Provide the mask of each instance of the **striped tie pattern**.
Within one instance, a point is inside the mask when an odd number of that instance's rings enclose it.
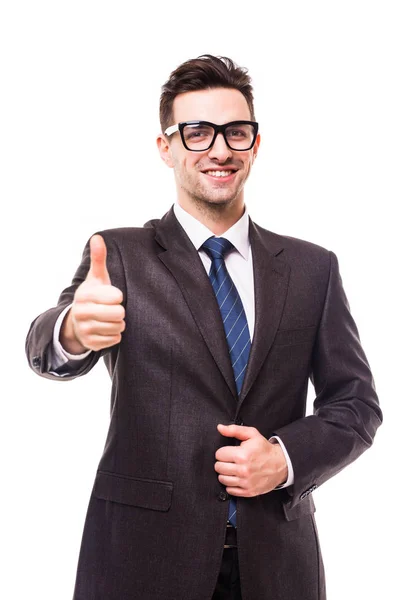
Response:
[[[224,238],[211,237],[201,246],[211,259],[212,263],[209,276],[220,310],[226,337],[238,395],[239,395],[243,384],[251,346],[251,340],[244,308],[238,292],[226,268],[224,257],[226,253],[234,248],[231,242]],[[236,528],[236,498],[231,496],[229,504],[228,521]]]

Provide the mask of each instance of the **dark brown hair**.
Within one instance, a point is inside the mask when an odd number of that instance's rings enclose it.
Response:
[[[236,89],[244,95],[250,110],[251,119],[255,120],[253,101],[253,89],[251,83],[251,79],[247,73],[247,69],[237,66],[230,58],[206,54],[182,63],[172,72],[167,82],[163,85],[160,100],[160,121],[162,132],[169,126],[173,124],[173,103],[176,96],[185,92],[216,88],[229,88]]]

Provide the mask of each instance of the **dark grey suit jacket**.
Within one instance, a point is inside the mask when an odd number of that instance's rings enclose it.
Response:
[[[110,429],[88,507],[76,579],[74,600],[211,600],[221,563],[228,507],[227,497],[214,469],[216,450],[229,442],[216,429],[217,423],[240,423],[257,428],[265,437],[280,435],[294,464],[294,486],[252,498],[237,499],[237,532],[243,600],[323,600],[325,596],[324,573],[313,513],[315,509],[311,492],[358,457],[371,443],[382,418],[373,381],[342,287],[335,255],[316,245],[271,233],[249,221],[254,267],[255,297],[255,330],[247,372],[239,399],[237,395],[220,313],[207,275],[197,252],[171,210],[160,220],[153,220],[144,227],[101,231],[108,249],[108,267],[113,284],[123,291],[127,326],[120,344],[92,355],[79,371],[64,379],[86,374],[103,355],[112,380]],[[87,274],[90,258],[88,244],[71,286],[62,292],[58,305],[36,318],[26,339],[29,364],[40,375],[51,378],[47,359],[55,321]],[[307,387],[310,376],[316,391],[315,414],[305,417]]]

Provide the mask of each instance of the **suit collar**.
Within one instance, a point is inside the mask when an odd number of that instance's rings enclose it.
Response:
[[[169,248],[178,248],[183,240],[178,239],[183,235],[187,240],[191,241],[194,248],[198,249],[199,246],[191,240],[174,211],[174,205],[168,211],[161,219],[154,219],[147,222],[144,227],[153,227],[155,231],[155,239],[165,250]],[[276,257],[284,250],[284,246],[282,242],[282,237],[262,228],[253,222],[249,215],[248,218],[248,238],[250,243],[254,243],[260,247],[260,244],[271,257]],[[242,219],[248,214],[247,208]],[[192,219],[196,219],[184,211]],[[202,226],[208,231],[208,227]],[[232,226],[229,231],[236,226]]]
[[[173,207],[174,213],[178,221],[184,229],[196,249],[199,250],[204,242],[211,237],[215,235],[212,231],[182,208],[177,202]],[[219,237],[223,237],[229,240],[246,261],[249,257],[249,218],[246,206],[244,213],[240,219]]]

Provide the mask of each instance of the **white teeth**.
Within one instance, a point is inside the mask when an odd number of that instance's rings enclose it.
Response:
[[[216,177],[223,177],[228,176],[233,172],[231,171],[207,171],[207,174]]]

